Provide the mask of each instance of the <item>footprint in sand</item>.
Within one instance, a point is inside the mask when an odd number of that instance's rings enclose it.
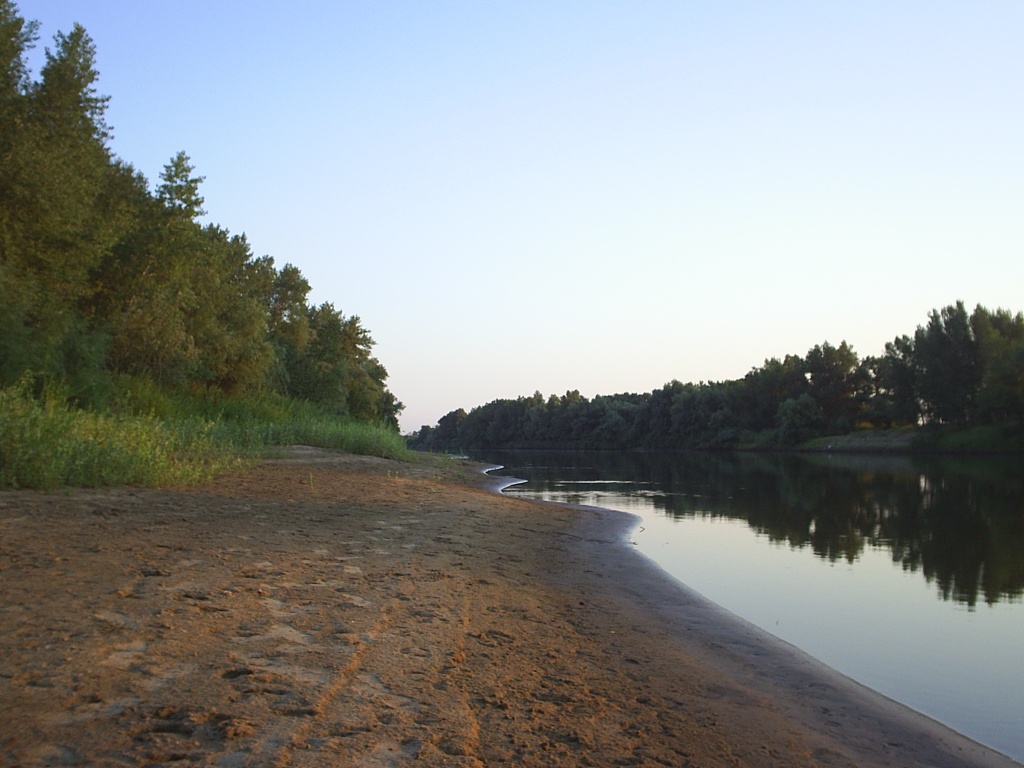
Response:
[[[313,636],[295,629],[289,626],[280,624],[275,624],[266,632],[262,634],[257,634],[234,638],[237,642],[250,643],[271,640],[285,641],[287,643],[302,645],[309,645],[313,641]]]
[[[359,674],[352,687],[352,693],[357,697],[376,701],[380,709],[401,709],[411,712],[419,712],[422,708],[421,703],[409,697],[396,694],[385,684],[377,674],[371,673]]]
[[[348,593],[340,593],[338,607],[341,608],[351,608],[356,607],[363,608],[372,606],[372,602],[357,595],[353,595]]]
[[[126,614],[118,611],[103,611],[98,613],[94,614],[94,618],[112,626],[125,629],[138,629],[138,623]]]
[[[128,669],[136,665],[141,661],[147,650],[147,643],[140,641],[130,643],[115,645],[113,651],[107,658],[100,662],[102,665],[113,667],[119,669]]]

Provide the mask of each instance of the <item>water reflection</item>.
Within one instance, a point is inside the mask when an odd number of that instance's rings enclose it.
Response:
[[[585,502],[596,494],[641,495],[658,510],[673,518],[718,517],[742,521],[773,541],[810,549],[822,559],[855,563],[868,546],[889,551],[894,562],[935,584],[942,598],[973,607],[980,601],[990,604],[1008,600],[1020,601],[1024,590],[1024,468],[1022,460],[991,457],[972,459],[722,453],[507,452],[486,457],[507,466],[511,474],[530,480],[530,490],[569,502]]]

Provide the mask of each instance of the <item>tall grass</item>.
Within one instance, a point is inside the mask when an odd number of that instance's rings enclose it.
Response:
[[[195,398],[192,404],[192,411],[215,423],[214,434],[244,452],[261,451],[273,446],[306,445],[332,450],[404,460],[412,455],[402,437],[395,431],[379,424],[353,421],[333,413],[318,405],[270,394],[241,398],[206,394]]]
[[[71,408],[57,397],[32,398],[21,388],[0,389],[0,487],[52,488],[60,486],[101,486],[119,484],[162,485],[199,482],[239,464],[237,452],[214,435],[212,425],[197,419],[167,423],[150,416],[116,416],[92,413]]]
[[[248,399],[230,399],[201,395],[163,394],[143,389],[131,398],[122,397],[117,413],[95,413],[70,407],[59,391],[33,397],[25,385],[0,390],[0,487],[39,488],[133,484],[153,486],[196,483],[240,465],[275,446],[300,444],[396,459],[406,459],[411,455],[400,435],[384,426],[344,421],[312,405],[271,396]],[[149,412],[131,412],[148,406]]]
[[[215,423],[214,434],[240,451],[247,453],[259,452],[275,446],[306,445],[333,450],[407,461],[411,453],[398,433],[379,425],[339,420],[326,414],[314,413],[296,414],[287,419],[271,422],[247,418],[222,418]]]

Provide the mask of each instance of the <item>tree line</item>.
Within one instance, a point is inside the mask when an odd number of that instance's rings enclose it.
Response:
[[[1024,429],[1024,314],[976,307],[970,314],[961,301],[929,314],[927,323],[885,345],[884,355],[860,358],[845,340],[836,347],[825,341],[804,354],[769,359],[738,380],[682,384],[675,380],[650,393],[584,397],[577,390],[545,398],[542,394],[497,400],[470,410],[459,409],[443,416],[434,427],[424,426],[410,440],[410,447],[426,450],[460,450],[508,448],[665,449],[724,449],[742,447],[792,447],[816,437],[849,434],[852,430],[926,426],[931,429],[1000,425],[1018,433]]]
[[[155,190],[131,164],[113,155],[105,112],[109,98],[97,92],[96,47],[84,28],[76,24],[69,33],[57,33],[35,79],[25,57],[38,40],[38,22],[26,21],[10,0],[0,0],[0,387],[30,378],[37,386],[58,382],[79,405],[108,408],[127,382],[145,383],[164,390],[215,393],[229,397],[268,392],[317,403],[338,416],[396,426],[402,405],[386,387],[387,369],[372,355],[373,340],[357,316],[347,316],[330,304],[311,305],[309,283],[295,265],[277,266],[270,256],[255,257],[244,235],[234,235],[216,224],[203,224],[202,182],[186,153],[180,151],[165,166]]]

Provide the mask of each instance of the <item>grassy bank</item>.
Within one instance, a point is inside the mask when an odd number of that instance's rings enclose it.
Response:
[[[957,454],[1024,454],[1024,427],[1014,424],[999,424],[979,426],[966,429],[956,429],[926,426],[918,430],[914,443],[915,450]]]
[[[382,426],[341,420],[312,405],[278,398],[215,400],[202,397],[133,397],[123,397],[120,410],[100,413],[74,408],[59,392],[33,397],[24,386],[0,389],[0,488],[52,488],[67,486],[93,487],[129,484],[152,486],[197,483],[245,463],[278,445],[305,444],[329,449],[399,459],[410,455],[400,435]]]
[[[800,450],[877,453],[905,453],[913,451],[916,430],[911,427],[898,429],[884,430],[861,430],[842,435],[815,438],[800,446]]]
[[[862,430],[843,435],[816,438],[801,445],[798,450],[871,453],[937,453],[960,454],[1024,454],[1024,428],[1010,424],[999,424],[960,429],[935,425],[887,430]]]

